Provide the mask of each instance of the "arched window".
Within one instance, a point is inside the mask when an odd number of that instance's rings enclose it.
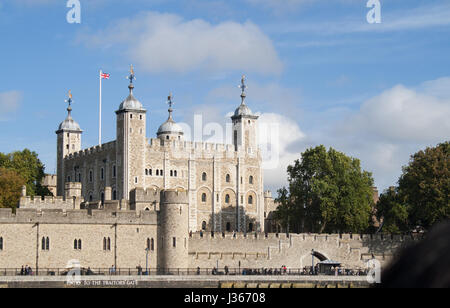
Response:
[[[92,202],[93,201],[93,197],[91,193],[89,196],[89,202]]]
[[[229,183],[231,182],[231,178],[229,174],[227,174],[226,177],[226,182]]]
[[[170,170],[170,176],[173,177],[173,170]]]
[[[152,169],[149,169],[149,175],[152,176]]]
[[[254,180],[253,176],[250,176],[249,179],[249,184],[253,184]]]
[[[250,195],[248,198],[248,204],[253,204],[253,196]]]
[[[174,173],[174,177],[177,177],[177,171],[175,169]]]
[[[150,248],[152,250],[150,251],[154,251],[154,239],[152,237],[151,242]]]
[[[80,238],[78,241],[78,250],[82,250],[82,241]]]
[[[111,249],[111,240],[112,239],[108,238],[107,243],[107,250],[110,251]]]
[[[4,250],[3,249],[3,239],[4,238],[0,237],[0,251]]]
[[[104,168],[101,168],[101,173],[100,171],[101,175],[101,180],[104,180]]]
[[[117,177],[116,176],[116,167],[117,166],[113,165],[113,178]]]
[[[229,204],[230,202],[230,196],[228,193],[225,197],[225,203]]]
[[[89,172],[89,182],[93,182],[93,173],[91,169]]]
[[[106,251],[107,249],[107,240],[105,237],[103,240],[103,250]]]
[[[43,237],[42,240],[42,250],[47,251],[49,251],[50,246],[50,242],[49,237]]]
[[[159,170],[157,168],[156,172],[156,176],[159,176]]]
[[[203,193],[202,196],[202,202],[206,203],[205,202],[207,201],[207,197],[206,193]]]
[[[150,250],[151,246],[151,242],[149,238],[147,238],[147,244],[146,249],[149,250]]]
[[[206,231],[207,224],[206,221],[203,221],[202,224],[202,230],[205,231]]]
[[[253,196],[250,195],[248,198],[248,204],[253,204]]]
[[[145,169],[145,175],[148,176],[148,169]]]
[[[207,174],[204,172],[202,175],[202,181],[207,181]]]
[[[75,238],[74,243],[74,250],[77,250],[78,248],[78,242]]]

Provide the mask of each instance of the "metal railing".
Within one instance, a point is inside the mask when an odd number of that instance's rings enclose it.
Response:
[[[121,268],[117,269],[107,268],[82,268],[80,272],[82,276],[171,276],[225,276],[288,276],[366,276],[369,270],[355,269],[344,269],[332,270],[322,273],[312,271],[311,268],[295,269],[290,268],[286,269],[275,268],[257,269],[243,268],[217,269],[213,268],[179,269],[148,269],[150,270],[135,268]],[[36,270],[32,269],[30,272],[26,272],[21,269],[0,269],[0,276],[65,276],[75,273],[70,269],[41,269]]]

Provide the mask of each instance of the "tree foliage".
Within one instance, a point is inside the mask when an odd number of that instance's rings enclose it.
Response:
[[[398,190],[403,203],[408,206],[409,214],[409,220],[413,226],[420,226],[428,229],[433,225],[439,222],[450,218],[450,142],[445,142],[435,147],[426,149],[417,153],[412,156],[409,164],[403,168],[403,173],[399,180],[399,185]]]
[[[382,230],[385,232],[395,234],[402,233],[409,230],[409,223],[408,210],[407,206],[403,204],[401,198],[396,190],[393,188],[387,190],[381,195],[377,204],[377,218],[381,221],[382,219]]]
[[[25,182],[24,178],[20,176],[17,172],[13,170],[0,167],[0,208],[16,208],[20,198],[21,194],[21,189]]]
[[[40,184],[45,175],[44,170],[44,164],[38,159],[38,154],[27,149],[26,150],[13,152],[8,154],[4,154],[0,153],[0,167],[3,168],[15,171],[21,177],[25,180],[25,184],[27,188],[27,195],[33,196],[37,195],[42,196],[51,195],[51,192]]]
[[[302,154],[302,160],[296,160],[294,164],[288,167],[289,192],[283,189],[278,200],[281,204],[275,215],[281,221],[285,224],[289,223],[290,231],[299,232],[337,232],[364,232],[370,225],[373,209],[372,187],[373,181],[371,173],[361,170],[360,160],[348,156],[331,148],[327,151],[323,145],[309,149]]]

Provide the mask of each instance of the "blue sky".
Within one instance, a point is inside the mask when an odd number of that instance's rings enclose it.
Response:
[[[38,152],[49,173],[53,173],[56,165],[56,128],[66,115],[66,93],[70,88],[74,96],[73,115],[84,131],[83,147],[96,146],[98,135],[98,69],[111,73],[111,79],[103,83],[103,138],[105,142],[115,139],[115,111],[128,92],[126,77],[130,64],[134,64],[137,77],[135,94],[148,110],[148,137],[154,137],[159,126],[167,117],[166,96],[173,91],[175,98],[175,119],[180,122],[192,123],[194,114],[203,114],[203,122],[223,122],[240,103],[238,84],[242,74],[247,74],[249,87],[247,102],[253,111],[261,115],[261,121],[278,124],[280,128],[280,163],[277,168],[265,171],[267,188],[275,190],[286,183],[286,167],[308,147],[324,144],[361,159],[364,169],[373,172],[376,184],[381,190],[395,184],[410,155],[421,149],[450,139],[450,0],[381,0],[382,24],[368,24],[366,0],[176,0],[81,0],[81,24],[69,24],[66,19],[68,9],[65,0],[0,0],[0,152],[7,152],[29,148]]]

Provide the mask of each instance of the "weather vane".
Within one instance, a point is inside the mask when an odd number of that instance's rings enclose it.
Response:
[[[126,78],[130,80],[130,84],[132,84],[134,80],[136,80],[135,74],[134,71],[133,65],[130,65],[130,75]]]
[[[73,101],[72,98],[72,94],[70,89],[68,92],[68,99],[64,101],[69,104],[69,109]]]
[[[167,104],[168,104],[170,109],[172,109],[174,103],[173,102],[173,95],[171,92],[168,97],[168,101]]]
[[[248,88],[246,84],[245,85],[246,77],[247,76],[243,75],[241,81],[241,85],[238,87],[242,90],[242,94],[245,94],[245,90]]]

